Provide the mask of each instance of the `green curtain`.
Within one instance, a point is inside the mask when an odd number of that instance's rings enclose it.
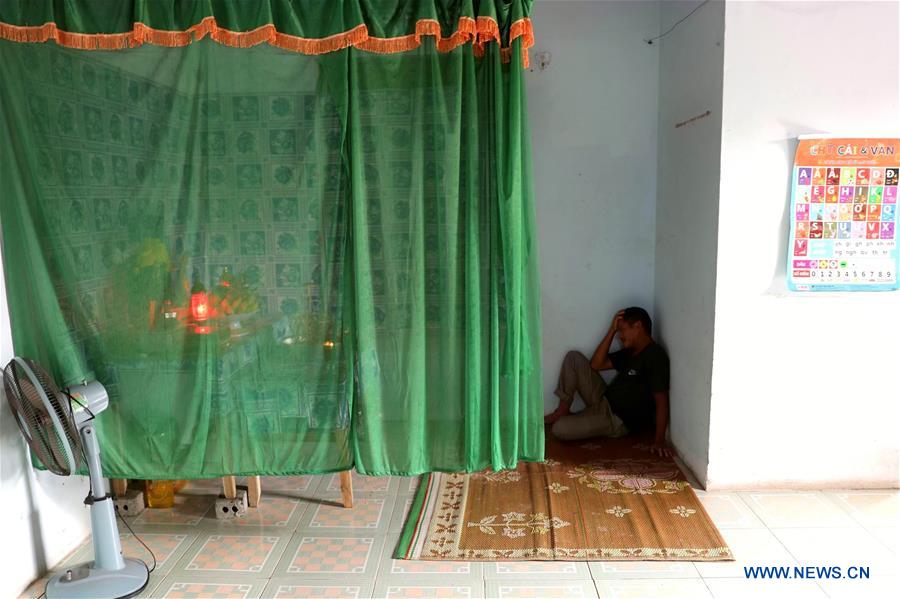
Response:
[[[147,45],[122,51],[89,51],[0,40],[0,191],[4,266],[16,354],[37,358],[65,383],[96,377],[108,388],[112,402],[98,420],[106,476],[125,478],[192,478],[239,474],[286,475],[356,469],[365,474],[410,474],[431,471],[513,467],[517,460],[543,459],[539,300],[521,38],[507,55],[493,43],[477,58],[470,44],[439,52],[435,40],[425,36],[417,49],[388,55],[350,47],[314,57],[265,45],[238,49],[203,40],[178,48]],[[387,5],[442,8],[441,25],[449,36],[461,2],[334,2],[345,10],[362,6],[370,33]],[[95,10],[76,17],[66,2],[65,24],[74,32],[120,31],[132,17]],[[28,25],[57,18],[21,2],[18,22],[5,3],[0,21]],[[481,2],[507,20],[527,13],[530,2]],[[227,2],[196,2],[189,5],[220,14]],[[399,26],[386,16],[381,30],[401,36]],[[132,12],[153,12],[154,3],[135,2]],[[172,31],[197,20],[173,20]]]

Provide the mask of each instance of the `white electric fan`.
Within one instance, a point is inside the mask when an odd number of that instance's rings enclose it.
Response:
[[[99,446],[93,420],[108,404],[108,394],[102,385],[95,381],[71,387],[63,394],[44,369],[32,360],[16,357],[5,367],[3,375],[7,399],[18,425],[34,453],[46,468],[57,475],[68,476],[75,473],[84,459],[88,466],[91,490],[85,502],[90,505],[94,560],[73,566],[50,578],[46,587],[47,599],[60,597],[97,599],[131,597],[144,589],[150,575],[145,563],[137,559],[123,558],[112,497],[102,475]]]

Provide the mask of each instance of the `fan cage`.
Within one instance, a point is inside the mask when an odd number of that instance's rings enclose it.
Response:
[[[15,416],[16,421],[36,457],[51,472],[64,476],[73,474],[67,457],[66,444],[72,453],[72,458],[76,470],[80,467],[82,459],[82,449],[69,402],[61,401],[62,394],[46,371],[32,360],[24,359],[25,367],[17,360],[11,361],[4,370],[4,385],[8,402]],[[49,399],[49,404],[61,425],[57,427],[47,409],[42,393]],[[30,369],[41,388],[36,387],[24,368]]]

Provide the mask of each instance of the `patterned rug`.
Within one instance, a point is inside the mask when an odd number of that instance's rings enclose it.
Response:
[[[630,437],[564,444],[548,437],[545,463],[521,463],[516,470],[467,474],[432,473],[422,479],[394,557],[398,559],[427,560],[624,560],[727,561],[735,559],[678,466],[670,459],[659,458],[649,452],[647,440]]]

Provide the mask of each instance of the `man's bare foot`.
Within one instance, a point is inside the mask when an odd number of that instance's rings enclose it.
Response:
[[[550,424],[554,423],[564,416],[569,414],[569,409],[560,406],[554,412],[545,415],[544,420],[544,424]]]

